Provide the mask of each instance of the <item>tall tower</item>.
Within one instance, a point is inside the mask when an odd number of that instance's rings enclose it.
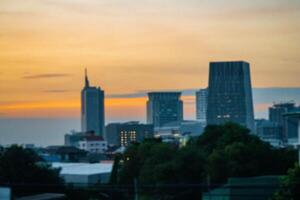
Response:
[[[228,121],[234,122],[242,125],[248,128],[252,131],[254,131],[254,116],[252,95],[252,91],[250,73],[250,67],[249,63],[242,61],[234,61],[230,62],[210,62],[209,77],[208,97],[207,120],[207,124],[222,124]]]
[[[208,93],[208,89],[201,89],[197,91],[196,92],[196,119],[201,122],[206,123],[207,104]]]
[[[183,119],[183,103],[181,99],[180,100],[181,94],[180,92],[150,92],[149,94],[148,92],[147,111],[147,123],[153,124],[154,128],[161,127],[166,124],[170,122],[178,121],[182,121]]]
[[[103,136],[104,134],[105,129],[104,124],[105,124],[104,95],[104,91],[99,87],[92,87],[90,86],[87,74],[87,70],[85,68],[85,83],[84,87],[81,92],[81,128],[83,132],[90,131],[94,131],[96,135]]]

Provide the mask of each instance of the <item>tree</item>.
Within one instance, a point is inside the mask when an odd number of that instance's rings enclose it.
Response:
[[[210,126],[206,127],[205,131],[193,144],[204,150],[208,158],[207,172],[209,177],[210,177],[213,184],[222,184],[226,182],[229,177],[246,177],[266,175],[283,175],[289,167],[293,166],[297,158],[296,150],[286,149],[276,149],[267,143],[263,142],[256,136],[250,133],[250,131],[242,126],[232,123],[228,123],[220,126]]]
[[[277,200],[296,200],[300,198],[300,166],[297,164],[296,163],[295,167],[288,170],[287,176],[283,177],[281,183],[281,187],[279,191],[275,194],[274,199]]]
[[[203,190],[206,189],[208,178],[214,187],[226,183],[229,177],[246,177],[268,175],[281,175],[286,173],[287,169],[294,165],[297,158],[296,151],[291,149],[277,149],[262,141],[256,136],[250,133],[248,129],[242,126],[232,123],[216,126],[207,126],[203,134],[197,138],[192,140],[184,148],[178,148],[171,144],[155,140],[149,140],[145,141],[140,144],[134,144],[128,147],[123,156],[123,163],[120,167],[119,179],[121,184],[132,184],[136,178],[141,186],[145,185],[148,187],[141,191],[147,196],[151,196],[155,199],[199,199]]]
[[[42,162],[38,155],[33,151],[29,149],[25,149],[17,145],[4,149],[0,157],[0,183],[10,185],[16,193],[20,192],[21,190],[25,192],[24,189],[28,188],[30,192],[34,193],[34,187],[39,187],[39,190],[43,190],[47,187],[49,190],[49,186],[54,187],[60,187],[63,182],[59,175],[59,170],[50,168],[50,166]],[[45,186],[45,188],[42,187]]]

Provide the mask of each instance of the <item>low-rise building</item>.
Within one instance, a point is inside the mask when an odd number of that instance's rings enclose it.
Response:
[[[128,146],[130,143],[135,142],[141,142],[146,138],[153,138],[154,129],[152,124],[141,124],[138,122],[128,122],[124,123],[112,123],[107,125],[106,128],[105,140],[107,140],[109,145],[122,146]]]
[[[109,181],[113,166],[113,162],[105,162],[103,163],[92,163],[94,164],[88,163],[52,163],[52,167],[55,168],[60,168],[60,176],[64,179],[65,183],[69,183],[74,185],[75,186],[81,186],[83,187],[95,184],[108,183]]]
[[[81,149],[91,153],[104,153],[107,149],[107,141],[104,141],[102,137],[100,136],[86,136],[80,141],[79,142],[79,149]]]
[[[79,149],[75,147],[69,146],[48,146],[47,148],[43,149],[40,153],[40,155],[45,161],[50,162],[58,162],[56,161],[65,162],[77,162],[81,160],[86,157],[87,152],[83,150]]]
[[[188,121],[181,121],[173,122],[166,124],[162,127],[156,128],[154,132],[155,132],[155,136],[156,138],[160,138],[163,142],[174,143],[184,146],[187,142],[189,138],[199,136],[203,133],[205,125],[205,123],[197,121],[193,121],[192,120]]]
[[[73,146],[79,148],[79,141],[80,141],[85,138],[84,137],[88,136],[95,135],[95,132],[91,131],[85,132],[78,132],[73,130],[69,133],[65,134],[64,139],[64,145],[67,146]]]

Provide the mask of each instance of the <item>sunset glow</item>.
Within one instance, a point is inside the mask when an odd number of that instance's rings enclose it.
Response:
[[[229,1],[221,0],[206,1],[152,0],[87,0],[1,0],[0,8],[0,117],[54,117],[80,117],[80,91],[83,86],[83,69],[87,67],[92,86],[99,86],[106,92],[106,114],[111,121],[117,116],[133,119],[145,119],[146,97],[129,98],[125,96],[121,98],[109,97],[113,95],[120,95],[148,90],[180,90],[192,88],[202,88],[207,86],[208,70],[208,62],[216,60],[245,60],[251,63],[253,87],[299,87],[300,62],[299,58],[300,46],[300,2],[291,0],[244,1],[238,0]],[[184,97],[187,118],[194,116],[193,96]]]

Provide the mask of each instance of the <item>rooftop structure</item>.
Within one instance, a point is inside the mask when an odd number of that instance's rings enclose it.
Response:
[[[92,184],[103,183],[108,183],[110,176],[110,175],[112,171],[113,163],[110,163],[107,162],[103,163],[92,163],[94,164],[88,163],[52,163],[52,167],[55,168],[61,168],[60,174],[64,179],[66,183],[72,183],[79,186],[84,186]]]

